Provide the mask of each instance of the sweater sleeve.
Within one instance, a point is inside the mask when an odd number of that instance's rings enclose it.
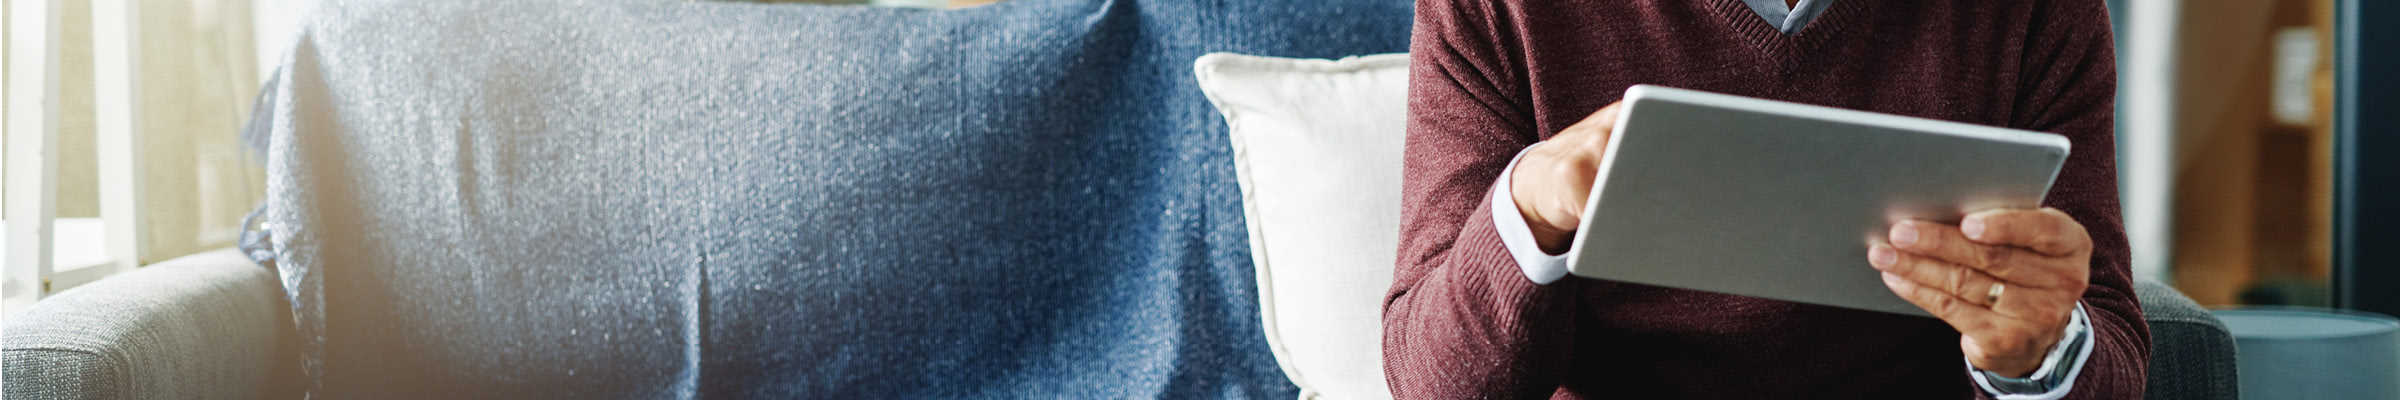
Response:
[[[1539,286],[1527,278],[1503,243],[1493,220],[1491,185],[1515,153],[1538,140],[1522,90],[1520,70],[1508,60],[1508,27],[1486,17],[1501,14],[1500,5],[1477,1],[1420,0],[1413,38],[1400,251],[1394,282],[1385,299],[1383,340],[1387,381],[1397,398],[1532,398],[1552,395],[1566,369],[1574,326],[1572,296],[1576,279]]]
[[[2132,288],[2128,245],[2120,218],[2115,166],[2114,129],[2115,64],[2107,11],[2097,0],[2061,0],[2041,8],[2030,31],[2022,65],[2028,66],[2019,81],[2022,89],[2011,124],[2021,128],[2061,134],[2070,139],[2072,150],[2045,204],[2063,211],[2085,226],[2094,244],[2090,285],[2083,298],[2094,335],[2094,347],[2066,399],[2122,399],[2143,397],[2151,337]]]

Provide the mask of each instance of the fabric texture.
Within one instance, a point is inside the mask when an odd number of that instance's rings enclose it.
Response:
[[[1411,7],[1403,1],[1143,1],[1025,0],[957,10],[679,2],[534,1],[495,2],[329,1],[306,23],[269,102],[267,226],[278,266],[297,315],[317,394],[326,398],[620,398],[1292,397],[1262,334],[1238,188],[1224,127],[1193,81],[1192,60],[1212,50],[1325,58],[1403,50]]]
[[[5,397],[13,399],[150,399],[157,398],[236,399],[292,398],[298,395],[296,349],[291,346],[290,319],[273,272],[253,264],[237,251],[221,250],[171,260],[67,290],[7,319],[0,345],[0,369],[5,369]]]
[[[2099,1],[1976,2],[1970,1],[1834,2],[1802,31],[1786,36],[1738,0],[1605,2],[1420,1],[1412,54],[1411,99],[1400,254],[1384,317],[1386,373],[1400,398],[1625,396],[1671,398],[1771,397],[1944,398],[1984,397],[1958,364],[1958,333],[1937,320],[1596,280],[1568,279],[1542,286],[1527,281],[1502,243],[1491,218],[1489,188],[1511,155],[1620,98],[1625,87],[1640,83],[2063,134],[2075,149],[2046,202],[2084,223],[2095,242],[2092,285],[2084,298],[2096,335],[2096,348],[2068,398],[2133,398],[2141,394],[2151,344],[2126,266],[2125,244],[2117,213],[2112,136],[2114,73],[2106,10]]]
[[[2236,346],[2231,332],[2209,311],[2167,285],[2151,280],[2136,280],[2135,292],[2139,295],[2151,333],[2152,345],[2145,399],[2160,399],[2230,400],[2239,398]]]
[[[1381,295],[1389,286],[1396,249],[1408,58],[1406,54],[1385,54],[1332,60],[1276,58],[1222,53],[1199,57],[1194,67],[1200,87],[1226,120],[1242,196],[1266,337],[1286,375],[1300,388],[1300,398],[1367,399],[1391,397],[1380,368],[1381,352],[1379,344]]]

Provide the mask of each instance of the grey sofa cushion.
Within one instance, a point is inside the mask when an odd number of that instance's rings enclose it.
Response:
[[[222,250],[171,260],[63,292],[7,319],[0,345],[0,368],[5,368],[5,396],[11,399],[281,398],[296,393],[289,377],[297,373],[296,349],[288,344],[289,316],[273,271],[257,266],[234,251]]]
[[[2236,376],[2236,349],[2231,334],[2214,315],[2170,287],[2155,281],[2136,280],[2135,290],[2150,328],[2152,348],[2146,399],[2238,399]]]

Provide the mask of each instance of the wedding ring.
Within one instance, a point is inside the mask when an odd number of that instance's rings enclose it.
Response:
[[[2004,283],[1994,282],[1990,287],[1987,293],[1986,300],[1987,307],[1996,307],[2005,290]]]

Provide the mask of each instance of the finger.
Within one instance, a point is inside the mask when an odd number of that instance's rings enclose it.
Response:
[[[2083,226],[2072,217],[2054,208],[2043,208],[2035,210],[1990,210],[1970,214],[1961,222],[1960,229],[1963,235],[1976,242],[1987,244],[2002,244],[2022,247],[2047,256],[2066,256],[2090,251],[2090,239]]]
[[[1563,190],[1562,197],[1552,198],[1550,204],[1545,205],[1558,215],[1564,216],[1561,222],[1580,223],[1593,183],[1597,177],[1596,160],[1588,163],[1574,163],[1568,171],[1561,171],[1562,176],[1567,176],[1573,184],[1559,185]],[[1566,226],[1566,230],[1572,231],[1577,226]]]
[[[1944,224],[1913,220],[1895,224],[1887,236],[1891,244],[1902,252],[1919,257],[1932,258],[1956,265],[1975,269],[2000,281],[2008,282],[2015,286],[2047,288],[2064,288],[2074,285],[2073,271],[2058,270],[2055,266],[2061,261],[2009,245],[1989,245],[1974,242],[1963,235],[1960,230]],[[1978,293],[1961,292],[1962,295],[1974,295]]]
[[[1573,125],[1596,127],[1601,128],[1600,132],[1607,133],[1611,131],[1616,124],[1616,120],[1621,110],[1622,101],[1612,103],[1596,110],[1585,118]]]
[[[1983,245],[1968,239],[1958,228],[1944,224],[1914,220],[1909,220],[1893,225],[1887,233],[1888,241],[1900,250],[1945,261],[1949,263],[1983,270],[1997,277],[2008,278],[2008,271],[2014,265],[2009,259],[2012,255],[2007,247]]]
[[[1537,164],[1550,166],[1547,175],[1566,179],[1559,187],[1564,188],[1560,196],[1549,199],[1540,205],[1552,214],[1571,217],[1559,221],[1578,221],[1589,196],[1590,184],[1597,176],[1598,166],[1604,157],[1621,107],[1619,102],[1603,107],[1537,145],[1537,149],[1526,157],[1546,157],[1549,162]]]
[[[1988,310],[1995,315],[2006,318],[2040,320],[2049,318],[2029,318],[2033,316],[2057,314],[2053,311],[2069,308],[2080,294],[2080,289],[2066,290],[2005,279],[1986,274],[1979,270],[1897,250],[1877,243],[1870,250],[1869,261],[1887,276],[1897,276],[1917,286],[1939,290],[1963,302]],[[2044,277],[2042,281],[2056,281],[2050,274],[2026,274],[2030,276]],[[1993,295],[1995,286],[2003,286],[1998,296]]]
[[[1609,104],[1595,111],[1583,119],[1565,128],[1559,136],[1571,139],[1575,147],[1595,164],[1604,153],[1615,128],[1622,102]]]
[[[1882,244],[1876,244],[1870,250],[1870,262],[1879,270],[1890,275],[1895,275],[1919,286],[1933,288],[1946,292],[1954,297],[1978,307],[1991,308],[1995,305],[1988,295],[1992,286],[2000,280],[1975,269],[1944,261],[1940,259],[1903,252]]]
[[[1568,132],[1533,146],[1513,168],[1511,190],[1516,192],[1520,210],[1536,215],[1538,220],[1562,231],[1572,231],[1577,223],[1597,172],[1597,158],[1585,156],[1588,151],[1579,148]]]
[[[1917,306],[1961,332],[1970,335],[1980,334],[1989,330],[2000,316],[1987,309],[1973,305],[1947,292],[1917,284],[1899,276],[1888,273],[1882,273],[1882,280],[1888,288],[1905,300]]]

